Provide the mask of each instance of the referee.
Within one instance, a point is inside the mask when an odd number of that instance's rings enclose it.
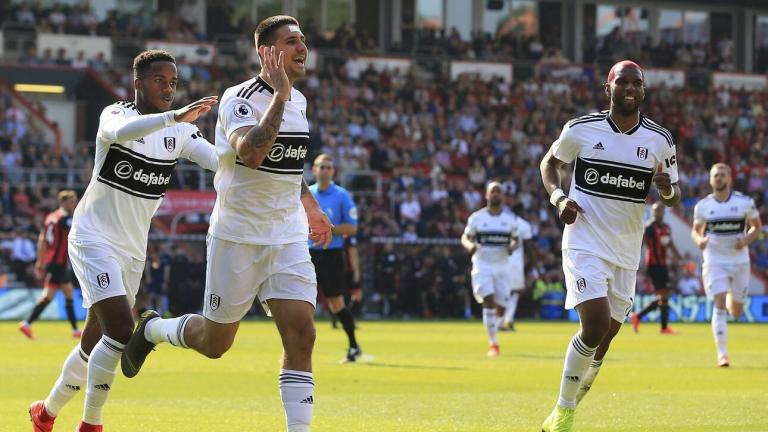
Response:
[[[337,317],[349,339],[349,347],[346,360],[353,363],[362,353],[355,337],[355,325],[353,315],[344,302],[345,285],[344,236],[354,236],[357,232],[357,209],[349,192],[332,182],[335,172],[333,159],[328,154],[321,154],[315,158],[312,169],[316,183],[310,186],[310,190],[333,225],[333,238],[329,246],[325,249],[314,247],[310,241],[310,253],[316,272],[318,285],[327,300],[330,311]]]

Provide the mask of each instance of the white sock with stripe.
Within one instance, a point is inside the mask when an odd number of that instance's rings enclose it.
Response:
[[[507,302],[504,317],[504,323],[513,323],[518,303],[519,297],[519,292],[513,291],[510,295]]]
[[[718,353],[718,356],[726,356],[728,355],[726,347],[727,341],[727,319],[728,313],[726,309],[719,309],[715,307],[713,311],[711,323],[714,338]]]
[[[312,418],[314,401],[314,387],[313,374],[309,372],[284,369],[281,369],[279,377],[279,386],[282,403],[285,411],[287,428],[287,432],[309,432]]]
[[[79,343],[69,354],[63,365],[61,373],[44,403],[46,411],[53,417],[57,416],[61,409],[84,387],[86,383],[88,363],[88,356],[82,350]]]
[[[157,344],[167,342],[172,345],[184,348],[189,348],[184,340],[184,329],[189,319],[195,315],[191,314],[186,314],[176,318],[166,319],[156,318],[148,322],[145,328],[145,338],[150,342]]]
[[[87,386],[84,407],[83,421],[92,425],[102,425],[102,412],[115,377],[117,368],[122,352],[124,348],[124,344],[118,342],[104,335],[94,348],[89,359],[88,364]]]
[[[498,331],[498,322],[495,308],[483,308],[483,322],[486,328],[490,344],[498,345],[497,335]]]
[[[577,406],[591,388],[603,362],[602,358],[601,360],[593,360],[590,365],[583,379],[576,395],[576,400]]]
[[[560,393],[558,401],[559,406],[565,408],[575,408],[577,403],[576,400],[576,395],[579,389],[595,353],[596,347],[589,347],[580,339],[580,334],[576,334],[569,344],[566,354],[561,382]]]

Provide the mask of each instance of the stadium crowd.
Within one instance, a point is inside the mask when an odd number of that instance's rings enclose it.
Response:
[[[483,205],[483,185],[492,178],[502,181],[510,207],[533,225],[534,237],[526,249],[528,299],[539,299],[543,291],[563,289],[559,247],[562,231],[540,181],[538,163],[550,144],[558,137],[562,125],[571,118],[608,107],[601,83],[583,78],[558,78],[538,77],[509,83],[463,76],[453,82],[443,76],[428,80],[370,67],[357,74],[348,68],[343,58],[329,57],[299,86],[308,98],[313,154],[328,153],[337,160],[338,179],[354,191],[373,191],[373,177],[361,171],[375,172],[381,177],[383,189],[380,195],[360,194],[356,197],[360,215],[359,239],[369,297],[383,315],[432,316],[467,316],[470,308],[468,255],[454,243],[427,245],[422,239],[459,239],[469,214]],[[735,170],[736,188],[756,198],[763,220],[768,220],[768,124],[764,113],[768,92],[747,92],[722,89],[651,88],[642,112],[671,131],[677,143],[681,187],[685,198],[677,210],[690,221],[694,203],[709,193],[708,169],[715,161],[727,161]],[[39,286],[33,271],[36,238],[45,213],[56,207],[54,182],[86,183],[93,167],[91,146],[80,146],[56,156],[7,93],[0,93],[0,215],[0,255],[17,280],[29,286]],[[179,57],[179,72],[184,81],[176,96],[177,107],[204,96],[221,95],[228,84],[243,81],[257,69],[232,62],[216,66],[192,64]],[[129,68],[88,63],[88,67],[100,67],[120,96],[132,95],[132,77]],[[764,238],[751,247],[754,267],[768,276],[768,239]],[[174,247],[154,245],[147,262],[172,263]],[[28,167],[52,171],[50,177],[32,186],[20,180]],[[206,116],[199,127],[212,140],[216,113]],[[317,41],[324,48],[346,47],[345,36]],[[55,9],[44,14],[33,13],[33,23],[54,21]],[[99,31],[103,22],[71,31]],[[33,53],[21,62],[31,63],[45,58]],[[73,13],[88,14],[88,10],[68,8],[66,22]],[[515,45],[530,55],[532,41]],[[30,14],[23,5],[16,12],[17,20]],[[174,186],[187,187],[196,183],[182,178]],[[124,22],[119,29],[129,35],[132,27]],[[435,36],[437,42],[451,40],[450,36]],[[671,266],[677,273],[690,266]],[[682,274],[674,274],[672,280],[685,279]],[[476,44],[470,43],[467,49],[476,51]],[[418,246],[401,247],[403,241]],[[64,23],[64,32],[75,27]],[[649,289],[640,277],[640,288]],[[191,260],[200,268],[200,258]]]
[[[12,4],[0,16],[3,22],[13,23],[18,28],[30,28],[38,32],[106,36],[113,38],[152,39],[191,42],[212,40],[211,35],[240,35],[240,45],[249,45],[256,24],[246,12],[237,9],[227,2],[214,2],[206,5],[206,24],[199,22],[193,2],[181,1],[179,7],[158,12],[144,7],[134,11],[110,9],[101,20],[87,2],[47,4],[26,1]],[[511,20],[500,25],[496,33],[475,32],[465,39],[455,27],[438,29],[432,28],[404,29],[403,41],[389,48],[388,53],[409,55],[417,49],[423,54],[430,53],[468,59],[538,61],[545,58],[565,62],[569,61],[559,53],[561,29],[550,29],[543,37],[521,30],[525,25]],[[681,29],[664,29],[664,36],[655,43],[643,32],[627,31],[618,26],[602,37],[594,36],[585,41],[584,61],[588,63],[602,58],[612,61],[631,57],[646,66],[727,71],[735,71],[733,40],[726,36],[710,41],[693,42],[684,40]],[[320,31],[312,20],[306,20],[303,31],[316,48],[337,50],[342,53],[382,54],[371,34],[345,21],[331,32]],[[67,59],[57,53],[43,52],[43,61],[77,66],[92,63],[103,63],[103,59]]]

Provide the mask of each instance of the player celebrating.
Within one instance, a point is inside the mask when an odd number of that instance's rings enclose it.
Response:
[[[65,310],[72,329],[73,338],[79,338],[81,333],[77,326],[72,297],[73,293],[73,276],[69,260],[67,249],[69,231],[72,224],[72,214],[77,204],[77,194],[71,190],[63,190],[58,193],[59,208],[46,216],[44,226],[39,235],[37,246],[37,261],[35,265],[36,272],[44,279],[44,292],[27,319],[19,323],[19,330],[30,339],[35,339],[31,329],[31,324],[36,320],[54,298],[57,289],[61,289],[65,297]]]
[[[241,321],[257,297],[274,318],[284,349],[279,385],[288,431],[309,431],[314,401],[314,386],[311,358],[315,337],[313,317],[317,292],[315,270],[309,254],[307,235],[318,245],[327,246],[331,240],[331,225],[303,179],[303,166],[309,143],[309,126],[306,117],[307,100],[292,84],[305,75],[307,48],[297,20],[289,16],[273,16],[262,21],[256,28],[255,39],[263,67],[259,76],[226,90],[222,98],[216,129],[216,147],[221,161],[214,183],[218,194],[209,229],[207,272],[203,316],[190,314],[172,319],[160,319],[155,311],[144,312],[122,357],[122,371],[128,377],[135,376],[155,344],[166,342],[178,347],[191,348],[210,358],[219,358],[231,347]]]
[[[657,202],[652,206],[653,220],[645,227],[644,238],[646,245],[646,253],[645,258],[646,272],[656,290],[657,300],[650,303],[639,313],[634,313],[630,316],[634,332],[638,332],[640,321],[644,316],[656,309],[660,309],[661,333],[671,335],[678,334],[668,326],[669,310],[668,300],[669,296],[669,271],[667,263],[667,248],[679,259],[680,255],[671,239],[671,231],[669,225],[664,222],[665,206]]]
[[[164,51],[150,50],[139,54],[133,62],[135,95],[135,102],[118,102],[102,110],[96,142],[95,162],[92,177],[80,204],[75,211],[69,239],[69,255],[83,292],[83,305],[88,311],[80,345],[74,348],[66,359],[60,376],[46,400],[33,403],[30,412],[34,431],[52,431],[54,420],[63,406],[82,388],[86,388],[84,415],[76,431],[102,431],[102,410],[112,386],[123,347],[129,340],[133,323],[132,309],[143,271],[151,218],[160,205],[179,156],[188,159],[207,169],[215,170],[218,164],[215,149],[190,122],[209,111],[217,101],[217,97],[207,97],[178,110],[171,110],[178,80],[174,56]]]
[[[346,358],[346,362],[354,362],[362,353],[355,336],[355,322],[350,308],[345,304],[346,278],[344,255],[344,236],[354,236],[357,232],[357,208],[349,192],[333,182],[335,171],[333,159],[328,154],[321,154],[315,158],[312,171],[317,183],[310,186],[310,190],[322,209],[329,217],[334,226],[332,231],[334,236],[327,248],[317,247],[310,247],[310,252],[317,276],[317,282],[327,300],[330,311],[337,317],[347,335],[349,343]]]
[[[485,197],[487,201],[487,206],[473,213],[469,218],[461,240],[462,245],[472,256],[472,269],[471,273],[473,292],[477,301],[483,305],[483,321],[488,335],[490,347],[488,356],[499,356],[499,346],[497,336],[499,325],[504,313],[504,307],[511,289],[512,269],[509,265],[509,257],[518,245],[516,218],[502,207],[503,195],[500,183],[494,181],[487,184]]]
[[[730,363],[726,347],[727,337],[727,312],[736,322],[740,319],[748,289],[750,276],[750,259],[748,245],[758,238],[763,227],[753,199],[738,192],[732,191],[732,180],[730,166],[718,162],[710,169],[710,182],[713,192],[697,203],[694,209],[694,222],[691,234],[694,241],[703,252],[702,278],[707,296],[713,300],[714,306],[711,324],[717,350],[719,367],[728,367]]]
[[[541,162],[542,179],[562,222],[566,224],[562,245],[563,263],[567,291],[566,308],[577,308],[582,328],[572,339],[567,349],[558,402],[541,428],[545,431],[572,431],[577,403],[590,388],[613,338],[617,334],[633,303],[636,275],[642,245],[644,202],[653,182],[656,186],[665,205],[672,206],[680,201],[674,143],[669,132],[643,116],[639,110],[645,96],[642,69],[632,61],[622,61],[611,67],[604,89],[611,102],[610,110],[581,117],[568,122]],[[575,163],[569,195],[563,193],[559,170],[567,163]]]
[[[516,212],[509,210],[515,219],[518,230],[518,234],[520,242],[518,246],[509,257],[509,264],[511,267],[511,289],[507,301],[500,330],[504,330],[515,331],[514,323],[514,319],[521,291],[525,289],[525,278],[524,247],[525,241],[529,240],[533,237],[533,233],[531,225],[517,214],[523,207],[519,205]]]

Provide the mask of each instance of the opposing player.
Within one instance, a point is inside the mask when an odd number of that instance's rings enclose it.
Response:
[[[657,299],[646,306],[641,312],[632,314],[630,318],[634,331],[638,332],[641,319],[650,312],[659,309],[660,316],[661,333],[669,335],[678,334],[668,325],[669,313],[669,271],[667,259],[667,250],[671,250],[675,257],[680,258],[680,255],[671,238],[671,230],[668,224],[664,223],[665,206],[657,202],[652,205],[653,220],[645,227],[644,238],[646,246],[645,262],[646,272],[656,291]]]
[[[130,338],[133,325],[132,308],[143,271],[151,218],[159,206],[169,184],[178,158],[186,158],[209,170],[215,170],[218,163],[215,149],[190,122],[209,111],[217,101],[216,97],[204,98],[178,110],[171,110],[178,80],[174,56],[165,51],[151,50],[139,54],[133,62],[135,102],[117,102],[102,110],[96,141],[95,165],[91,180],[74,214],[69,240],[69,256],[83,293],[83,305],[88,311],[80,345],[74,348],[66,359],[60,376],[46,400],[33,403],[30,410],[34,431],[51,431],[55,418],[63,406],[82,388],[86,389],[84,414],[76,431],[102,431],[102,410],[113,384],[121,352]]]
[[[702,277],[706,294],[714,303],[711,324],[718,355],[717,367],[728,367],[730,362],[726,346],[727,342],[727,316],[729,312],[734,321],[740,320],[748,290],[750,277],[750,258],[748,245],[759,237],[762,227],[759,213],[752,198],[732,190],[732,180],[730,166],[718,162],[710,169],[710,183],[713,192],[697,203],[694,209],[694,222],[691,234],[694,241],[703,252]]]
[[[514,211],[508,209],[515,218],[518,231],[519,245],[509,257],[509,264],[511,268],[511,289],[507,301],[500,330],[504,330],[515,331],[514,320],[521,291],[525,289],[525,270],[524,245],[526,241],[531,239],[533,235],[532,227],[526,220],[522,218]]]
[[[473,213],[469,218],[461,239],[462,246],[472,255],[472,269],[471,274],[474,297],[483,307],[483,321],[489,340],[488,356],[499,356],[499,347],[497,333],[509,294],[511,290],[512,269],[509,265],[509,257],[518,245],[518,235],[516,219],[510,212],[504,210],[501,183],[493,181],[487,185],[485,195],[487,206]]]
[[[557,405],[541,426],[543,431],[572,431],[576,405],[592,385],[613,337],[617,334],[633,303],[636,277],[642,244],[644,204],[653,182],[666,206],[672,206],[680,201],[675,149],[670,133],[642,115],[639,110],[645,96],[642,68],[633,62],[623,60],[611,68],[604,86],[605,92],[610,99],[610,110],[581,117],[568,122],[541,162],[542,179],[561,220],[566,225],[562,244],[563,264],[567,290],[566,309],[577,308],[582,327],[568,345]],[[571,162],[575,163],[569,195],[561,189],[560,168]]]
[[[341,324],[348,337],[349,346],[347,350],[346,362],[354,362],[363,353],[356,340],[354,319],[350,307],[346,304],[344,295],[347,290],[344,255],[344,236],[354,236],[357,232],[357,208],[351,196],[347,190],[337,185],[333,181],[335,170],[333,158],[326,154],[320,154],[314,159],[312,170],[316,183],[310,186],[310,190],[322,209],[328,216],[333,224],[333,238],[327,247],[310,246],[310,252],[317,276],[317,282],[328,302],[328,307]]]
[[[288,16],[273,16],[262,21],[256,28],[255,37],[262,65],[261,75],[224,91],[216,128],[216,147],[221,161],[214,183],[218,194],[209,229],[207,269],[203,316],[190,314],[172,319],[160,319],[155,311],[144,312],[122,357],[122,371],[129,378],[138,373],[146,357],[157,343],[170,342],[173,346],[193,349],[209,358],[219,358],[231,348],[240,323],[256,298],[273,317],[281,337],[284,351],[279,379],[280,390],[288,431],[309,431],[314,403],[314,384],[311,359],[315,337],[313,317],[317,292],[315,270],[310,257],[307,236],[317,245],[327,246],[331,240],[331,225],[303,179],[303,166],[309,143],[309,127],[306,117],[307,101],[292,85],[305,74],[304,66],[308,53],[303,34],[296,19]]]
[[[65,298],[65,310],[72,329],[72,336],[80,339],[81,333],[77,326],[73,303],[73,276],[68,254],[68,237],[72,222],[72,214],[77,204],[77,194],[71,190],[61,190],[57,196],[60,207],[46,216],[44,226],[39,235],[37,246],[37,260],[35,266],[37,274],[42,276],[44,283],[44,290],[41,297],[26,320],[19,323],[19,330],[30,339],[34,339],[31,326],[54,298],[57,290],[60,288]]]

